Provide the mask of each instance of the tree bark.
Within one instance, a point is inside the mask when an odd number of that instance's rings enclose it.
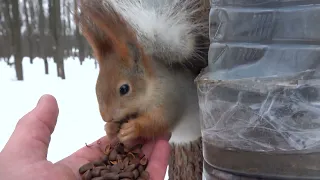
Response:
[[[69,12],[67,12],[67,16],[68,26],[68,30],[71,30],[71,21]],[[67,3],[69,8],[70,6],[71,8],[71,5],[69,1]]]
[[[23,74],[22,57],[21,38],[21,22],[19,8],[19,4],[18,0],[7,0],[5,1],[10,1],[12,8],[13,30],[12,28],[13,35],[14,49],[15,67],[16,72],[17,80],[21,81],[24,79]]]
[[[49,73],[49,67],[47,58],[45,56],[44,60],[45,72],[46,75],[50,74]]]
[[[61,11],[60,4],[60,0],[49,0],[50,23],[50,27],[52,38],[53,36],[54,44],[54,60],[56,64],[57,68],[57,75],[63,79],[65,79],[64,65],[64,61],[62,49],[61,38],[62,33],[61,26],[61,14],[60,9]]]
[[[4,0],[4,5],[3,9],[1,9],[3,13],[5,20],[7,39],[9,43],[10,42],[8,46],[7,45],[8,49],[8,53],[11,54],[12,54],[14,42],[13,44],[13,31],[12,33],[13,27],[12,18],[10,14],[11,5],[10,0]]]
[[[39,53],[40,51],[40,56],[44,61],[45,74],[49,74],[49,67],[47,59],[45,52],[45,46],[44,41],[45,33],[44,35],[45,28],[45,24],[44,19],[45,21],[43,5],[43,0],[38,0],[39,8],[39,42],[40,46]]]
[[[98,64],[97,60],[94,60],[95,68],[96,70],[98,66]]]
[[[62,30],[62,34],[64,40],[65,39],[67,34],[66,21],[63,19],[61,26]],[[65,7],[63,5],[62,10],[62,15],[63,17],[67,16]],[[65,0],[63,0],[63,4],[65,4]]]
[[[32,26],[30,21],[29,20],[29,16],[30,18],[27,5],[28,5],[30,9],[30,7],[32,4],[27,0],[23,0],[23,6],[25,18],[26,25],[27,31],[28,47],[29,53],[30,63],[33,64],[33,49],[32,38],[33,40],[32,33]]]
[[[79,53],[78,56],[79,56],[80,64],[81,65],[82,65],[85,58],[84,42],[83,37],[81,36],[78,24],[76,24],[75,36],[76,36]],[[74,0],[74,7],[75,9],[74,11],[75,13],[79,12],[77,10],[78,7],[77,0]]]
[[[6,5],[4,3],[0,3],[0,35],[1,33],[0,40],[0,47],[3,47],[1,48],[0,49],[0,57],[5,57],[5,51],[6,51],[5,47],[6,47],[4,43],[6,38],[6,25],[4,24],[6,23],[1,20],[4,19],[5,22],[5,20],[4,12],[3,12],[5,7],[2,6]]]
[[[202,142],[202,138],[199,138],[199,139],[189,143],[183,144],[176,144],[172,143],[171,145],[171,149],[169,165],[168,173],[169,175],[169,180],[178,180],[183,179],[198,180],[202,180],[203,164]]]
[[[28,0],[29,4],[30,12],[31,23],[30,21],[31,33],[31,46],[32,44],[30,51],[30,59],[32,59],[32,62],[36,54],[38,54],[37,50],[37,48],[35,48],[36,43],[36,39],[35,32],[37,31],[35,31],[37,27],[37,22],[35,17],[34,0]],[[37,51],[35,51],[36,49]],[[38,32],[37,33],[38,35]]]

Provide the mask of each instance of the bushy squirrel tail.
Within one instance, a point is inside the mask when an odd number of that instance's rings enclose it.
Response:
[[[197,43],[198,38],[208,38],[208,14],[200,14],[208,10],[209,5],[203,0],[90,0],[81,0],[84,2],[91,4],[95,4],[100,12],[104,14],[104,23],[107,24],[109,23],[109,27],[116,26],[112,29],[118,29],[120,34],[122,28],[116,28],[124,25],[125,24],[129,25],[136,37],[139,43],[143,48],[145,53],[159,61],[163,62],[170,65],[176,63],[185,63],[191,59],[195,59],[205,61],[206,59],[201,59],[201,48],[209,46],[207,44]],[[97,29],[95,34],[99,34]],[[90,11],[94,11],[93,7]]]

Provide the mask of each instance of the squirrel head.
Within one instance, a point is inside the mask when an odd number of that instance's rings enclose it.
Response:
[[[96,92],[100,113],[104,121],[108,122],[113,121],[120,121],[128,117],[137,113],[146,100],[146,95],[153,75],[150,64],[150,59],[144,52],[142,47],[138,41],[135,33],[129,25],[115,10],[110,4],[107,5],[103,4],[103,0],[83,0],[79,7],[82,14],[76,15],[76,20],[84,36],[92,48],[99,65],[99,73],[96,85]]]
[[[120,121],[129,116],[137,113],[143,104],[144,102],[148,87],[148,83],[150,79],[148,75],[146,66],[144,66],[142,62],[145,57],[142,52],[139,51],[135,45],[127,44],[125,49],[120,53],[113,52],[103,57],[104,62],[100,62],[99,67],[100,69],[96,85],[96,93],[100,111],[102,117],[106,122],[115,121]]]

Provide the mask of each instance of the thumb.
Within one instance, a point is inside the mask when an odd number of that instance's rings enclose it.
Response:
[[[40,99],[36,107],[31,111],[20,119],[16,126],[16,127],[8,142],[4,148],[2,152],[8,155],[13,155],[17,158],[26,160],[27,159],[30,163],[46,159],[51,136],[54,130],[56,124],[59,111],[56,99],[50,95],[43,95]]]

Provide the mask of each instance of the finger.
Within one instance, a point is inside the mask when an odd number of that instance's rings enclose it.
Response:
[[[145,155],[146,155],[149,159],[153,151],[156,144],[156,142],[157,144],[159,140],[169,141],[170,137],[171,139],[171,134],[165,134],[164,136],[160,137],[157,139],[149,141],[146,143],[145,144],[142,149]]]
[[[165,177],[166,172],[168,164],[170,153],[170,145],[168,141],[169,140],[158,140],[155,145],[153,149],[154,149],[149,159],[149,162],[146,170],[149,172],[150,172],[150,179],[153,180],[163,180]]]
[[[57,162],[56,164],[62,166],[70,168],[74,174],[77,178],[78,179],[80,179],[79,170],[80,167],[85,164],[92,161],[96,161],[97,160],[103,156],[103,152],[106,145],[110,143],[110,141],[107,137],[103,137],[98,140],[92,143],[87,146],[85,146],[77,151],[71,155]]]
[[[28,159],[29,164],[30,163],[41,160],[46,159],[49,144],[51,135],[53,132],[56,124],[59,111],[56,99],[50,95],[43,95],[40,99],[36,107],[20,119],[17,124],[14,131],[5,147],[4,148],[3,153],[14,155],[13,157],[18,158],[23,160]]]

